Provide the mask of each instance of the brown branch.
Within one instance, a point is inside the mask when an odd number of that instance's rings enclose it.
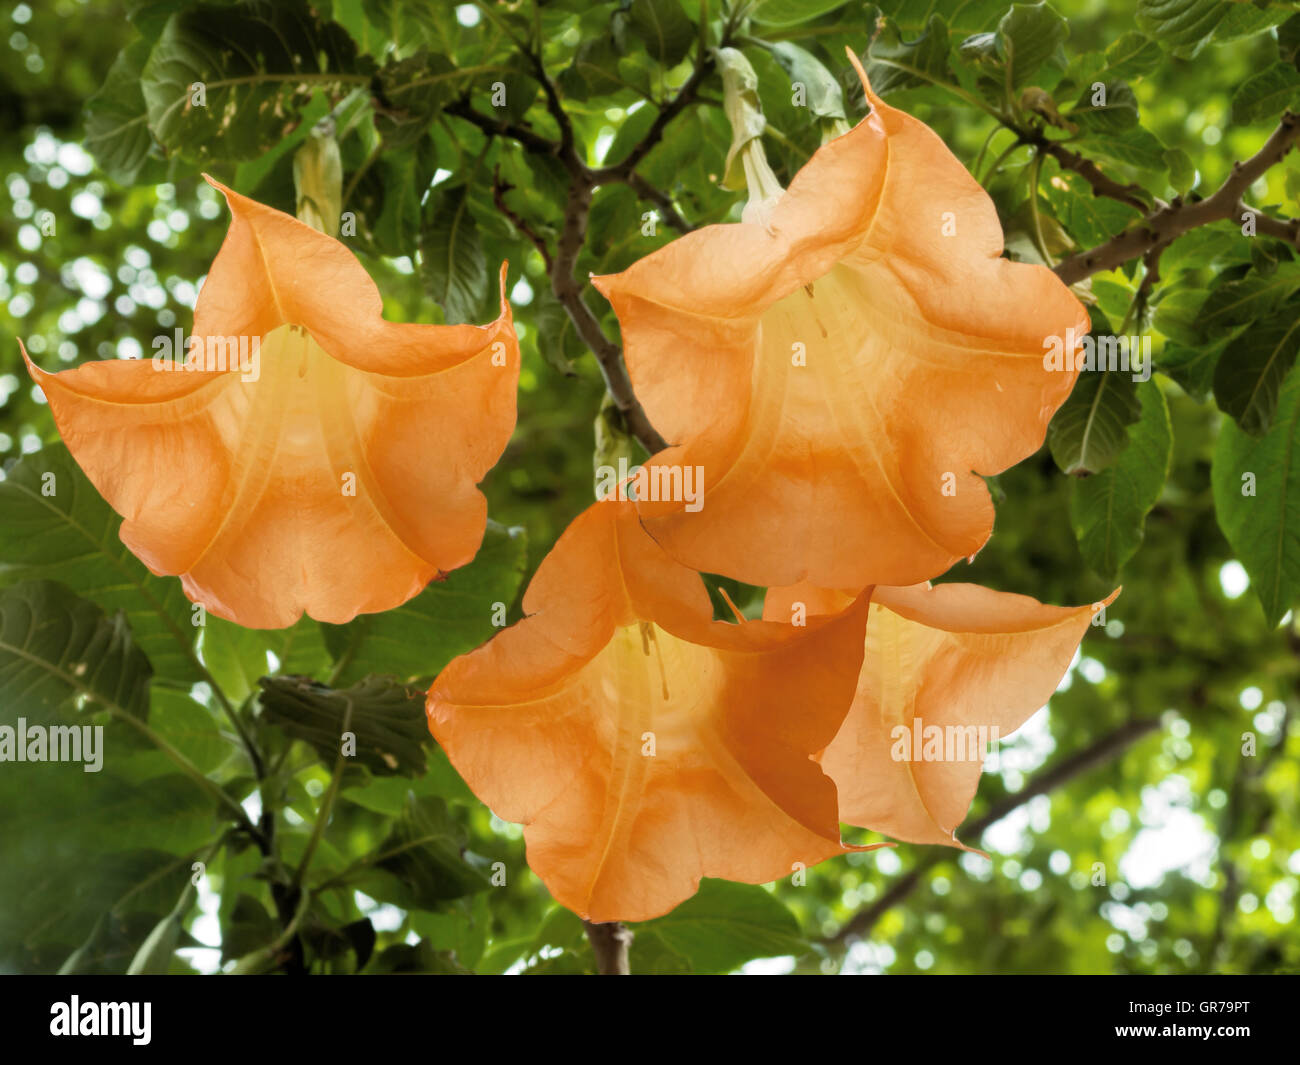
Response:
[[[592,172],[593,179],[597,184],[626,179],[662,139],[668,125],[690,105],[696,101],[698,90],[713,70],[714,62],[712,54],[701,53],[690,76],[669,102],[662,106],[653,123],[642,138],[621,162],[600,168]]]
[[[1161,722],[1156,718],[1141,718],[1130,721],[1040,773],[1022,790],[1001,800],[978,819],[962,829],[965,837],[976,840],[991,826],[1031,799],[1049,792],[1092,769],[1110,762],[1134,742],[1159,728]],[[882,916],[911,893],[931,868],[954,857],[956,852],[943,848],[922,858],[908,874],[896,882],[872,905],[858,912],[828,942],[832,944],[844,944],[851,938],[865,936]]]
[[[1288,111],[1259,151],[1247,160],[1234,163],[1231,173],[1210,196],[1194,202],[1178,202],[1157,207],[1137,223],[1101,245],[1067,258],[1055,267],[1056,274],[1067,284],[1073,284],[1102,271],[1114,269],[1160,245],[1168,244],[1190,230],[1215,222],[1236,218],[1240,210],[1252,210],[1243,206],[1243,197],[1253,183],[1284,158],[1300,138],[1300,118]],[[1267,227],[1273,232],[1289,224],[1271,220]],[[1262,215],[1252,211],[1256,216],[1257,231]]]
[[[467,98],[463,97],[450,103],[444,107],[445,113],[465,120],[476,126],[488,136],[503,135],[515,140],[528,150],[538,154],[559,156],[561,148],[561,144],[540,135],[530,128],[491,117],[483,114],[474,109]]]
[[[493,181],[493,201],[498,210],[524,235],[532,242],[541,255],[548,275],[552,269],[553,259],[545,239],[539,234],[520,216],[506,204],[504,196],[515,187],[501,180],[498,166],[494,172]]]
[[[1033,130],[1019,133],[1021,142],[1033,145],[1043,154],[1054,158],[1062,168],[1078,174],[1092,187],[1094,196],[1104,196],[1133,207],[1144,214],[1151,210],[1151,198],[1141,186],[1135,183],[1122,184],[1109,177],[1091,161],[1060,143],[1047,138],[1041,131]]]
[[[635,934],[621,923],[594,923],[583,919],[582,923],[596,959],[598,972],[603,975],[630,975],[629,950]]]
[[[592,195],[591,187],[575,179],[570,184],[565,210],[565,219],[551,273],[554,296],[565,308],[579,336],[595,355],[608,391],[636,439],[653,455],[668,445],[650,422],[634,392],[623,360],[621,348],[607,337],[599,321],[583,299],[582,286],[575,277],[576,262],[584,242]]]
[[[654,204],[664,222],[679,233],[690,233],[696,228],[681,216],[669,196],[638,174],[632,171],[625,179],[629,187],[642,199]]]

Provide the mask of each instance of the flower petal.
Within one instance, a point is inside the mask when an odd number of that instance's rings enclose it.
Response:
[[[775,205],[767,225],[746,222],[706,227],[669,244],[617,275],[593,278],[619,315],[632,382],[651,420],[672,444],[648,465],[704,467],[703,511],[687,513],[681,501],[645,500],[638,507],[648,530],[674,556],[692,567],[764,586],[811,582],[828,587],[903,585],[930,578],[979,550],[992,530],[993,507],[981,476],[1000,472],[1040,447],[1051,415],[1069,394],[1076,372],[1044,369],[1045,340],[1088,329],[1086,310],[1048,269],[1002,259],[1002,229],[988,195],[927,126],[870,95],[873,111],[857,127],[817,151]]]
[[[703,875],[761,884],[841,852],[835,788],[810,757],[834,737],[856,684],[868,600],[802,628],[765,622],[716,623],[700,578],[667,557],[641,529],[630,503],[598,502],[577,518],[543,561],[524,601],[528,616],[476,651],[452,662],[433,684],[427,705],[431,730],[471,788],[499,817],[524,823],[529,863],[558,901],[592,921],[643,920],[665,913],[695,891]]]
[[[379,291],[344,245],[279,212],[223,188],[232,208],[232,226],[198,299],[191,356],[184,366],[163,359],[90,363],[52,375],[27,362],[71,451],[101,494],[124,517],[121,538],[155,573],[181,575],[187,594],[217,615],[254,628],[287,627],[305,612],[320,620],[341,623],[360,613],[390,609],[416,594],[432,579],[473,559],[486,526],[486,501],[475,486],[497,460],[514,427],[519,354],[503,284],[500,317],[489,326],[398,325],[382,320]]]
[[[837,784],[841,820],[911,842],[957,845],[954,831],[966,815],[982,770],[984,748],[980,738],[1002,740],[1046,703],[1063,676],[1099,604],[1073,608],[1048,606],[1026,596],[997,592],[971,584],[945,584],[934,587],[874,588],[867,627],[866,650],[854,704],[834,740],[820,756],[821,765]],[[763,616],[785,619],[796,602],[806,602],[809,613],[843,608],[844,594],[802,586],[769,590]],[[927,748],[936,739],[947,746]]]

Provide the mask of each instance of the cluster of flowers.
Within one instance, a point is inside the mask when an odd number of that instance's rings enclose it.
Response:
[[[928,127],[876,98],[862,75],[870,115],[822,147],[791,182],[736,223],[708,226],[595,283],[617,311],[633,386],[650,419],[672,444],[646,464],[708,471],[707,505],[610,493],[578,517],[540,565],[524,599],[525,618],[442,671],[427,697],[430,728],[470,787],[500,817],[524,824],[529,864],[560,902],[592,921],[651,919],[691,896],[703,876],[764,883],[844,852],[841,822],[907,841],[952,844],[979,781],[980,760],[898,756],[892,736],[917,724],[1011,732],[1048,700],[1089,625],[1095,607],[1060,608],[966,584],[927,583],[981,548],[992,532],[993,508],[984,480],[1036,450],[1076,375],[1043,369],[1044,337],[1088,333],[1087,312],[1049,270],[1002,259],[1002,232],[991,200]],[[487,507],[476,485],[499,457],[514,426],[519,352],[507,301],[488,327],[389,324],[375,286],[342,243],[223,187],[233,221],[196,306],[194,335],[261,337],[262,375],[251,383],[228,371],[156,374],[147,361],[90,363],[52,376],[31,365],[72,453],[123,520],[121,538],[155,573],[180,575],[187,593],[214,613],[249,627],[289,626],[304,612],[328,623],[394,607],[477,552]],[[701,571],[768,588],[762,620],[715,621]]]

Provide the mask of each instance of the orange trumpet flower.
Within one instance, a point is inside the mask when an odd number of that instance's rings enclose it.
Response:
[[[670,559],[640,527],[632,504],[606,500],[580,514],[541,564],[524,598],[525,618],[482,647],[448,665],[430,690],[427,707],[430,729],[468,785],[498,816],[525,825],[528,862],[558,901],[591,921],[644,920],[663,914],[694,893],[702,876],[762,884],[841,852],[835,788],[811,758],[833,738],[852,698],[862,658],[867,599],[861,596],[837,614],[801,627],[757,621],[714,622],[709,598],[699,575]]]
[[[657,496],[637,505],[648,532],[682,563],[758,585],[815,584],[828,587],[910,584],[933,577],[981,549],[991,532],[995,512],[981,475],[995,474],[1040,448],[1052,413],[1068,397],[1076,372],[1047,370],[1043,360],[1049,338],[1087,334],[1088,313],[1050,269],[1001,259],[1003,232],[990,197],[926,125],[876,98],[858,65],[871,113],[853,129],[818,150],[784,191],[760,188],[740,223],[707,226],[664,247],[619,274],[592,278],[619,316],[631,381],[650,419],[672,445],[647,463],[652,485],[688,469],[705,478],[702,508]]]
[[[351,251],[338,241],[208,179],[224,194],[232,212],[231,227],[199,296],[188,351],[164,355],[157,340],[153,359],[92,362],[54,375],[27,364],[46,394],[61,436],[96,488],[122,517],[121,540],[157,575],[180,575],[187,594],[215,614],[251,628],[285,627],[303,614],[334,623],[398,606],[439,574],[471,561],[486,529],[486,501],[475,486],[498,459],[514,427],[519,351],[503,284],[499,319],[485,327],[396,324],[383,320],[381,294]]]
[[[819,756],[820,765],[837,784],[840,820],[910,842],[962,846],[954,836],[977,790],[986,743],[1004,739],[1045,704],[1059,683],[1098,609],[1114,600],[1118,589],[1102,604],[1077,607],[1051,607],[1026,596],[997,592],[968,583],[875,588],[872,592],[863,664],[853,704],[836,737]],[[763,617],[788,622],[793,615],[830,616],[856,601],[846,593],[802,586],[768,590]]]

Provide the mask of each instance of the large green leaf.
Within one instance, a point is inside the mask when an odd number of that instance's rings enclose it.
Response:
[[[0,839],[4,839],[0,879],[0,969],[10,970],[16,958],[25,957],[34,969],[53,972],[90,936],[98,919],[104,923],[78,967],[124,972],[135,950],[161,914],[168,910],[191,875],[191,863],[217,830],[211,800],[189,778],[175,774],[154,777],[143,784],[118,778],[110,761],[103,770],[70,787],[66,773],[82,774],[78,766],[7,767],[0,775]],[[123,923],[132,912],[144,916],[141,922]]]
[[[1220,0],[1137,0],[1137,25],[1175,55],[1184,58],[1192,57],[1213,38],[1217,28],[1234,4]]]
[[[147,658],[132,641],[130,632],[121,614],[108,619],[95,604],[80,598],[65,587],[49,580],[21,583],[0,593],[0,722],[10,725],[20,717],[50,721],[58,709],[79,696],[92,708],[105,708],[143,719],[148,714],[148,692],[151,670]]]
[[[58,579],[109,612],[120,610],[126,614],[135,642],[147,656],[156,678],[187,686],[203,678],[194,650],[198,631],[191,622],[196,616],[177,579],[155,577],[129,551],[117,535],[121,520],[98,494],[62,444],[48,446],[21,459],[0,482],[0,506],[6,518],[0,525],[0,585],[36,578]]]
[[[465,860],[466,834],[451,815],[445,802],[441,798],[410,795],[390,835],[378,848],[381,858],[374,867],[399,880],[411,894],[406,903],[422,909],[435,907],[440,902],[484,890],[489,886],[487,878]]]
[[[1234,122],[1243,124],[1274,118],[1289,108],[1293,108],[1300,99],[1300,72],[1293,63],[1278,62],[1249,78],[1238,87],[1232,98],[1232,118]]]
[[[1213,339],[1224,331],[1247,325],[1252,326],[1277,308],[1300,289],[1300,261],[1287,261],[1280,264],[1270,273],[1253,270],[1241,278],[1220,283],[1213,288],[1200,310],[1197,323],[1203,336]]]
[[[514,601],[526,567],[526,541],[523,528],[507,528],[489,521],[482,546],[472,562],[432,584],[409,602],[382,614],[364,615],[343,626],[324,625],[327,644],[340,661],[334,683],[346,685],[372,674],[390,674],[404,681],[431,680],[451,659],[478,646],[498,630],[497,623],[504,623],[504,612]]]
[[[1161,494],[1168,471],[1172,447],[1172,431],[1167,404],[1158,386],[1152,381],[1138,387],[1141,415],[1129,431],[1129,443],[1113,466],[1091,477],[1074,481],[1071,486],[1071,519],[1081,554],[1093,571],[1110,580],[1142,544],[1146,516]]]
[[[298,112],[307,105],[315,88],[363,84],[368,79],[349,34],[335,23],[322,21],[304,0],[249,0],[235,5],[200,3],[177,12],[168,20],[144,67],[141,83],[151,129],[163,145],[197,162],[251,159],[275,143],[298,123]]]
[[[950,46],[947,26],[942,17],[936,14],[929,19],[924,32],[910,40],[904,40],[898,25],[887,19],[873,40],[866,58],[866,67],[873,91],[882,96],[894,91],[927,84],[950,84],[953,80],[950,68]]]
[[[1035,4],[1014,4],[999,22],[996,39],[998,55],[1010,69],[1012,87],[1018,89],[1026,85],[1043,66],[1051,64],[1062,70],[1065,65],[1062,46],[1069,35],[1069,27],[1065,20],[1045,1]]]
[[[1266,432],[1273,419],[1283,381],[1296,359],[1300,346],[1300,307],[1293,302],[1284,305],[1277,313],[1247,327],[1228,343],[1216,366],[1213,385],[1216,403],[1246,432],[1256,435]]]
[[[148,116],[141,85],[141,73],[150,51],[149,41],[136,40],[119,54],[110,68],[103,85],[86,103],[85,146],[95,157],[100,168],[116,181],[125,185],[133,184],[147,161],[153,140],[148,124]]]
[[[1070,396],[1053,418],[1048,431],[1048,443],[1054,459],[1062,471],[1072,476],[1087,476],[1102,471],[1116,460],[1127,444],[1127,427],[1138,419],[1140,408],[1135,385],[1130,374],[1122,371],[1082,371]]]
[[[1213,494],[1218,522],[1238,559],[1245,566],[1268,621],[1274,625],[1292,606],[1300,589],[1300,437],[1300,370],[1293,366],[1283,382],[1273,423],[1264,437],[1251,436],[1232,422],[1224,421],[1215,451],[1212,469]]]
[[[772,894],[758,886],[705,879],[696,894],[663,917],[636,926],[630,960],[633,973],[727,973],[754,959],[806,953],[810,949],[793,914]]]
[[[679,0],[633,0],[628,11],[629,22],[628,33],[641,40],[648,54],[665,68],[672,68],[685,57],[696,37],[696,30]]]
[[[426,746],[432,742],[424,715],[424,689],[394,683],[389,677],[371,677],[347,689],[335,690],[303,677],[284,677],[264,677],[259,680],[262,714],[292,737],[309,743],[318,753],[324,763],[331,766],[344,747],[344,732],[351,732],[355,738],[355,753],[344,751],[349,762],[367,767],[372,773],[415,775],[426,767]]]
[[[470,210],[466,186],[462,185],[432,195],[425,209],[426,220],[421,237],[421,255],[423,274],[428,294],[443,308],[447,323],[470,323],[478,317],[485,300],[489,281],[487,263],[478,227]]]
[[[846,119],[843,94],[840,84],[823,63],[808,51],[790,42],[783,41],[768,45],[772,54],[790,78],[792,85],[802,85],[805,96],[805,105],[814,117],[832,119]]]

